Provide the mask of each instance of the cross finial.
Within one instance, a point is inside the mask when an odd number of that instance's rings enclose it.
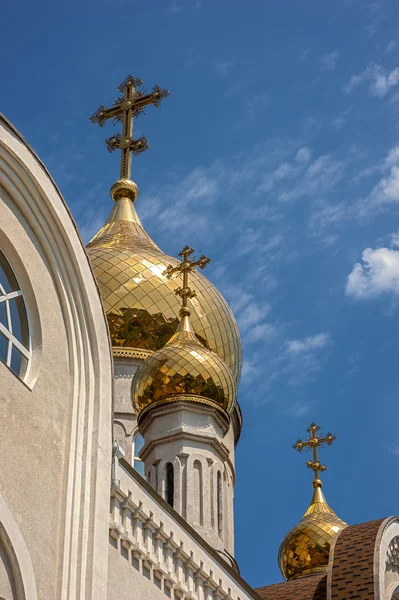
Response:
[[[180,311],[180,316],[182,317],[191,315],[188,306],[188,299],[196,296],[196,292],[191,289],[188,285],[188,274],[197,267],[203,270],[211,261],[211,259],[201,255],[197,261],[194,256],[190,261],[190,257],[195,253],[193,249],[186,245],[178,255],[183,259],[177,266],[169,265],[163,273],[169,280],[176,273],[182,274],[183,278],[183,285],[175,290],[175,294],[181,297],[182,301],[182,307]]]
[[[147,94],[143,86],[143,81],[130,75],[127,77],[117,89],[123,94],[115,100],[112,107],[106,109],[102,104],[90,118],[91,122],[104,126],[106,120],[113,119],[115,125],[120,121],[123,125],[122,135],[118,133],[106,140],[107,149],[110,153],[117,149],[121,149],[121,156],[120,179],[131,179],[131,164],[132,154],[139,154],[149,148],[146,137],[142,136],[136,140],[133,139],[133,119],[143,113],[145,106],[152,104],[158,107],[163,99],[169,96],[169,91],[156,85],[151,93]]]
[[[318,448],[326,444],[330,446],[336,439],[337,437],[328,432],[324,438],[320,432],[320,427],[313,422],[307,430],[310,435],[303,442],[300,438],[292,447],[300,452],[303,450],[312,450],[313,454],[313,460],[306,463],[306,466],[314,471],[314,476],[313,487],[321,487],[321,482],[319,478],[319,471],[322,472],[326,470],[326,466],[320,463],[318,457]]]

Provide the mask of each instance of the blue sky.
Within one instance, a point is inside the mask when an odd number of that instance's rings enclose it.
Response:
[[[149,3],[120,0],[72,0],[68,3],[22,1],[0,4],[2,73],[1,109],[27,139],[51,171],[87,240],[102,224],[112,205],[107,191],[118,174],[118,156],[108,156],[103,140],[114,132],[111,124],[102,130],[88,122],[88,116],[103,102],[106,106],[117,94],[116,86],[130,73],[143,78],[149,90],[156,83],[172,92],[159,110],[150,107],[136,123],[136,135],[146,134],[152,149],[133,161],[133,177],[141,189],[137,209],[149,233],[166,252],[175,256],[185,242],[214,259],[206,274],[228,298],[241,328],[245,361],[239,396],[244,416],[244,430],[237,449],[236,522],[236,555],[243,575],[254,587],[278,581],[277,551],[286,531],[300,519],[311,498],[311,473],[304,465],[306,458],[290,449],[313,419],[338,436],[337,442],[321,454],[329,467],[323,478],[327,499],[340,517],[351,524],[399,513],[399,417],[398,412],[399,364],[399,33],[396,2],[353,0],[332,2],[168,0]]]

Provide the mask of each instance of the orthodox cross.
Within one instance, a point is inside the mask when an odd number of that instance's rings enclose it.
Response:
[[[121,149],[121,158],[120,179],[130,179],[131,175],[131,166],[132,154],[138,155],[149,148],[146,137],[142,136],[136,140],[133,139],[133,119],[143,113],[146,106],[152,103],[155,107],[159,107],[161,101],[169,95],[169,91],[156,85],[151,93],[147,94],[143,87],[143,80],[129,75],[118,88],[122,95],[115,100],[112,107],[106,109],[102,104],[90,118],[90,122],[104,126],[106,120],[113,119],[114,124],[120,122],[124,125],[122,135],[118,133],[106,140],[107,149],[110,153],[117,149]]]
[[[313,422],[307,430],[310,434],[304,442],[300,438],[292,447],[300,452],[304,449],[307,450],[312,450],[313,454],[313,460],[306,463],[306,466],[314,471],[314,479],[316,482],[319,478],[319,471],[324,472],[327,466],[320,464],[318,457],[318,448],[326,444],[330,446],[336,439],[337,437],[328,432],[325,437],[320,437],[323,435],[318,433],[320,431],[320,427]]]
[[[198,260],[193,257],[190,261],[190,257],[194,253],[193,249],[186,245],[178,255],[183,259],[177,266],[169,265],[163,273],[170,280],[175,273],[183,274],[183,285],[175,290],[175,294],[179,296],[182,300],[182,308],[180,312],[180,316],[190,315],[188,308],[188,299],[196,296],[196,292],[191,289],[188,285],[188,279],[189,273],[198,267],[202,270],[211,262],[211,259],[202,254]]]

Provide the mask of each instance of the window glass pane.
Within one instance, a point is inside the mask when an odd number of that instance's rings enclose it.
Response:
[[[4,336],[0,333],[0,359],[6,362],[7,350],[8,342]]]
[[[20,352],[13,346],[11,357],[11,369],[18,375],[20,374],[22,365],[22,358],[23,358]]]
[[[6,315],[6,303],[4,302],[0,302],[0,323],[1,323],[7,327],[8,327]],[[1,292],[0,294],[1,296]]]
[[[26,313],[23,298],[20,296],[9,301],[12,326],[13,331],[13,335],[26,347],[28,346],[28,341],[24,335],[27,330],[26,321],[27,323]]]
[[[144,476],[144,464],[143,462],[139,460],[135,460],[134,463],[134,468],[143,478]]]
[[[4,289],[6,294],[12,291],[15,291],[19,289],[17,281],[15,277],[7,260],[2,252],[0,252],[0,283]]]
[[[142,448],[144,444],[144,439],[142,435],[139,434],[135,436],[135,442],[134,449],[135,457],[138,457],[139,453]]]

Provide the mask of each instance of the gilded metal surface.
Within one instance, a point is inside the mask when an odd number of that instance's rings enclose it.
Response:
[[[175,293],[176,284],[163,274],[169,264],[176,266],[179,261],[164,254],[156,245],[144,230],[131,201],[127,197],[116,201],[105,225],[89,244],[87,249],[100,289],[109,325],[112,343],[114,350],[143,350],[156,351],[164,346],[176,330],[180,305]],[[239,332],[234,316],[220,292],[199,272],[193,271],[192,283],[197,295],[187,301],[191,315],[191,323],[199,340],[223,359],[232,370],[237,381],[240,377],[242,356]]]
[[[323,568],[327,569],[330,549],[332,541],[337,533],[347,525],[331,511],[331,513],[321,512],[323,513],[313,512],[303,518],[285,537],[280,547],[279,556],[279,564],[282,574],[288,579],[314,572],[317,572]]]
[[[198,266],[202,271],[211,261],[211,259],[202,254],[198,260],[189,258],[194,253],[193,249],[186,245],[178,255],[184,259],[176,266],[168,265],[163,274],[169,279],[172,279],[173,275],[180,274],[183,279],[183,286],[175,289],[175,294],[179,296],[182,300],[182,308],[180,311],[180,316],[189,315],[188,300],[196,297],[196,292],[189,287],[188,282],[188,275]]]
[[[134,375],[132,383],[132,402],[138,414],[148,406],[154,404],[167,403],[171,397],[187,395],[201,397],[213,403],[228,413],[232,410],[236,395],[236,385],[232,372],[223,360],[217,355],[200,344],[191,326],[188,315],[181,319],[176,332],[165,346],[144,362]]]
[[[312,422],[310,426],[306,431],[312,435],[307,437],[305,441],[298,439],[296,443],[293,445],[293,449],[297,449],[299,453],[303,450],[312,450],[313,456],[313,461],[307,461],[306,466],[314,471],[314,481],[318,480],[319,471],[325,471],[327,466],[320,464],[318,457],[318,448],[326,444],[330,446],[336,439],[337,437],[328,432],[324,438],[319,433],[321,427]]]
[[[299,439],[292,447],[300,452],[304,449],[313,450],[313,460],[306,463],[307,467],[312,469],[314,473],[313,487],[314,491],[311,503],[300,522],[287,533],[280,547],[278,560],[281,572],[288,580],[303,575],[327,570],[331,543],[338,532],[346,526],[345,522],[339,519],[327,503],[322,490],[322,483],[319,478],[319,472],[326,470],[325,465],[321,465],[318,458],[318,448],[325,444],[330,445],[337,439],[330,432],[323,438],[319,432],[321,428],[313,422],[307,430],[311,435],[304,441]]]
[[[169,95],[169,91],[154,85],[152,93],[146,94],[143,86],[143,81],[130,75],[127,77],[118,88],[123,95],[115,100],[112,108],[105,108],[102,104],[90,118],[90,121],[99,125],[102,127],[108,119],[112,119],[115,124],[122,122],[122,135],[119,133],[106,140],[107,149],[111,152],[117,149],[121,149],[121,160],[120,175],[121,179],[130,179],[131,175],[131,164],[132,154],[139,154],[149,148],[147,140],[144,135],[137,140],[133,139],[133,119],[143,113],[146,106],[152,104],[156,107],[159,107],[161,101]]]

